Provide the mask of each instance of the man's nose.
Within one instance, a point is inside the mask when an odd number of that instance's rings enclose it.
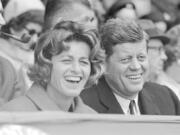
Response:
[[[134,58],[133,60],[132,58],[132,61],[130,65],[130,67],[132,70],[136,70],[140,69],[141,66],[138,60],[136,59],[138,58]]]
[[[1,13],[0,16],[0,24],[1,26],[6,24],[6,23]]]

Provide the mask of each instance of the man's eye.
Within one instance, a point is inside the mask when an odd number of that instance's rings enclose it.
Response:
[[[146,56],[142,55],[138,57],[139,62],[140,61],[144,61],[146,58]]]
[[[121,61],[119,62],[126,63],[130,61],[130,58],[124,58],[119,60]]]

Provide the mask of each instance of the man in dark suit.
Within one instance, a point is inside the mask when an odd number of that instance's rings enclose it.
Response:
[[[180,103],[178,99],[174,93],[168,88],[164,86],[153,83],[147,82],[147,78],[149,70],[148,53],[147,42],[148,44],[148,36],[136,22],[132,20],[127,20],[120,18],[122,19],[111,19],[107,21],[104,25],[101,30],[101,41],[102,45],[105,50],[106,54],[105,69],[105,73],[99,81],[98,84],[90,88],[86,89],[82,92],[81,96],[85,103],[100,113],[108,113],[127,114],[142,115],[140,114],[159,115],[180,115]]]

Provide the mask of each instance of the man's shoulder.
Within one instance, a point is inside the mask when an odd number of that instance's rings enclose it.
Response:
[[[157,98],[161,99],[160,98],[168,100],[171,100],[177,102],[179,101],[177,97],[173,91],[169,88],[166,86],[160,84],[149,82],[147,82],[144,84],[143,91],[147,93],[151,96],[155,98],[155,99]]]
[[[98,84],[97,86],[96,84],[88,88],[86,88],[82,91],[80,95],[82,98],[83,99],[88,99],[92,97],[96,98],[95,97],[97,96],[98,92]]]
[[[95,84],[88,88],[86,88],[82,91],[81,95],[86,95],[86,94],[90,95],[88,94],[93,95],[97,95],[100,90],[101,93],[104,92],[105,89],[109,89],[109,87],[108,87],[104,77],[103,75],[99,80],[98,83]]]
[[[85,89],[81,92],[81,95],[80,95],[84,103],[92,108],[98,112],[101,113],[106,111],[106,109],[102,103],[101,100],[102,95],[104,94],[102,90],[101,92],[99,85],[97,84],[95,85],[92,86],[92,87]]]
[[[176,95],[175,95],[171,89],[166,86],[155,83],[147,82],[146,84],[145,82],[143,89],[140,94],[140,101],[145,102],[146,104],[146,108],[153,105],[154,106],[159,110],[161,115],[180,115],[180,104],[179,100]]]
[[[143,89],[148,91],[152,93],[156,92],[159,93],[159,92],[162,93],[163,92],[167,93],[168,92],[169,94],[170,89],[166,86],[156,83],[150,82],[146,82],[144,85]]]

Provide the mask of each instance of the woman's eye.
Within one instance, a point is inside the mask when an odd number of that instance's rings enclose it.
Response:
[[[70,63],[72,61],[69,59],[65,59],[61,60],[63,63]]]
[[[84,65],[89,65],[90,62],[85,60],[80,61],[80,63]]]

